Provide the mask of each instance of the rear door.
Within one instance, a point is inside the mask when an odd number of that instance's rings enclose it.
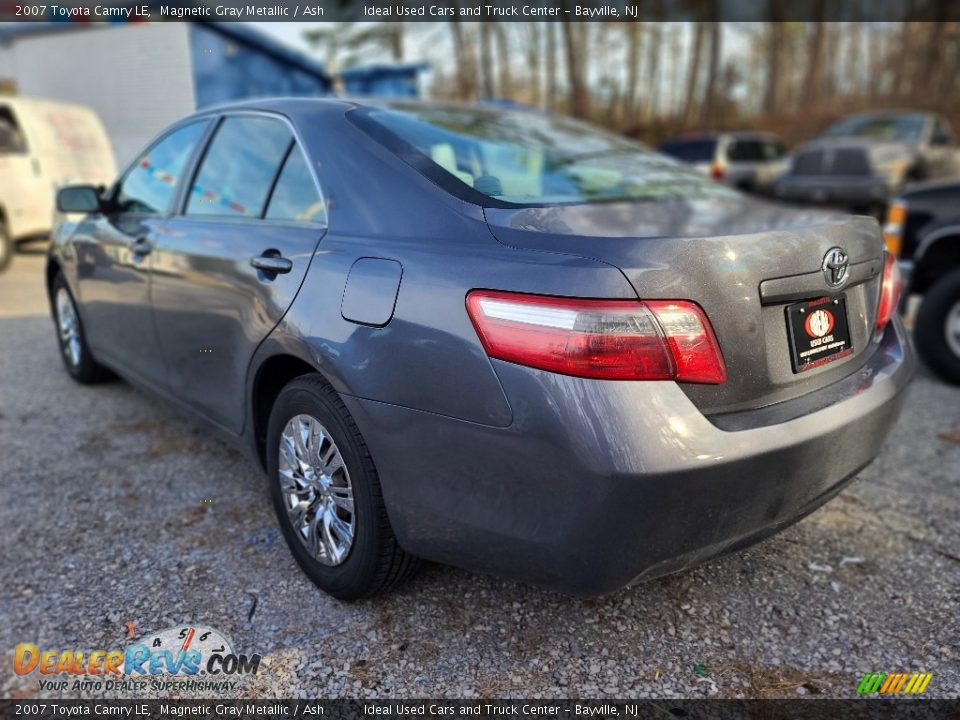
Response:
[[[153,314],[174,394],[211,420],[236,434],[243,430],[245,375],[253,352],[282,317],[298,291],[315,249],[326,229],[326,211],[322,196],[291,125],[284,118],[260,113],[237,113],[222,117],[181,200],[182,211],[165,225],[155,251],[152,294]]]

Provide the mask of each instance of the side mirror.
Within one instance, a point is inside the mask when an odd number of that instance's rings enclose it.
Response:
[[[98,211],[101,207],[100,194],[95,186],[83,185],[64,187],[57,192],[56,201],[57,208],[60,212],[71,213],[89,213]]]

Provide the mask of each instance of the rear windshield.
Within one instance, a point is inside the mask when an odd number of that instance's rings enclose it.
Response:
[[[373,128],[365,121],[357,123],[448,191],[477,203],[534,206],[713,195],[731,192],[699,174],[639,144],[576,121],[535,112],[517,112],[466,107],[399,103],[362,110],[360,117],[372,121]]]
[[[710,139],[699,139],[697,140],[672,140],[664,142],[659,149],[662,153],[688,163],[708,163],[714,160],[716,148],[716,140]]]
[[[922,137],[925,121],[924,116],[911,114],[896,114],[894,115],[877,115],[857,116],[843,120],[833,125],[824,133],[824,137],[854,137],[890,141],[913,143],[918,142]]]
[[[763,140],[751,140],[739,139],[733,141],[727,148],[726,153],[729,160],[735,162],[764,162],[778,159],[784,155],[784,150],[778,142]]]

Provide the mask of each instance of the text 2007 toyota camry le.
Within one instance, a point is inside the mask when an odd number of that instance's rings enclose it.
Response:
[[[202,112],[173,125],[143,152],[108,192],[77,186],[59,192],[60,211],[85,214],[60,227],[50,252],[46,278],[63,359],[74,379],[89,383],[112,371],[187,408],[245,447],[267,471],[278,520],[294,557],[312,581],[337,598],[355,598],[383,591],[410,574],[418,557],[511,576],[578,594],[601,594],[743,547],[790,524],[828,500],[874,458],[897,415],[915,362],[896,312],[899,279],[873,219],[796,212],[748,199],[634,143],[566,119],[449,105],[304,99],[251,102]]]

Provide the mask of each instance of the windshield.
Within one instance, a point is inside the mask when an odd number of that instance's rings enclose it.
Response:
[[[4,106],[0,106],[0,155],[14,153],[22,153],[26,152],[26,144],[22,134],[19,129],[11,109]]]
[[[433,162],[425,170],[443,170],[439,173],[424,173],[455,194],[464,186],[483,195],[509,204],[532,205],[600,202],[730,194],[730,190],[643,146],[580,122],[533,112],[514,112],[465,107],[397,103],[369,110],[367,117]]]
[[[670,140],[663,143],[659,148],[661,152],[682,161],[690,163],[709,163],[714,161],[717,140],[707,139],[699,140]]]
[[[919,142],[923,133],[925,117],[920,115],[899,114],[901,115],[880,115],[860,116],[846,119],[833,125],[824,133],[824,137],[858,137],[870,139],[911,143]]]

